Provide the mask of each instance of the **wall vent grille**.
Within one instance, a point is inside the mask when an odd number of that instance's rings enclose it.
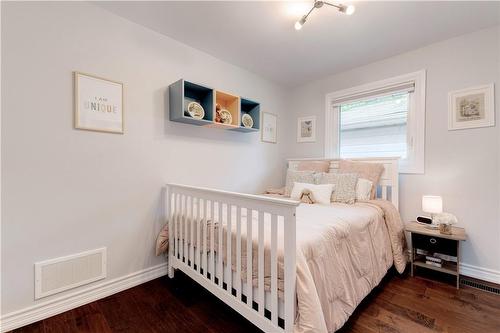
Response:
[[[106,247],[93,250],[84,252],[68,256],[57,258],[35,263],[35,299],[37,299],[58,293],[106,278]]]
[[[460,283],[467,286],[485,291],[498,295],[500,295],[500,286],[498,287],[493,286],[489,284],[478,280],[472,279],[470,279],[466,277],[461,277],[460,279]]]

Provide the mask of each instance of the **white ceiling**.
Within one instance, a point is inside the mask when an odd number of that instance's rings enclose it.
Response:
[[[113,2],[98,2],[97,5],[125,18],[173,38],[228,62],[244,68],[283,85],[293,86],[385,58],[448,38],[500,24],[500,2],[355,2],[356,12],[351,16],[343,15],[331,7],[326,6],[312,13],[302,30],[296,31],[293,27],[295,21],[300,18],[313,2],[183,2]]]

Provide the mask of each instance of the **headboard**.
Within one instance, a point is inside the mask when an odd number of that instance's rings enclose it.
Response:
[[[398,163],[399,157],[375,157],[373,158],[353,158],[349,160],[372,163],[379,163],[384,165],[384,169],[377,190],[377,197],[391,201],[395,207],[399,209],[398,204],[399,190],[398,186],[399,186],[398,178],[399,174],[398,167]],[[304,158],[300,159],[288,159],[288,169],[297,170],[299,162],[304,161],[330,161],[330,172],[337,172],[339,165],[339,159],[311,158]]]

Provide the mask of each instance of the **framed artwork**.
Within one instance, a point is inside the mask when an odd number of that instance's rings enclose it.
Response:
[[[123,84],[118,82],[112,81],[91,75],[78,72],[74,72],[74,125],[76,129],[124,134],[123,117]]]
[[[264,112],[262,114],[261,138],[263,142],[273,143],[277,143],[277,116],[273,114]]]
[[[297,124],[297,142],[316,142],[316,116],[309,116],[307,117],[299,117]]]
[[[495,125],[494,108],[494,85],[492,84],[481,86],[450,92],[448,98],[448,130],[454,130],[493,126]]]

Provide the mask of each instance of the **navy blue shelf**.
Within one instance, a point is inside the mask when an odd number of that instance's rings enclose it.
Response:
[[[239,128],[234,129],[235,131],[246,132],[250,132],[259,131],[260,127],[260,104],[245,98],[241,98],[240,111],[240,121]],[[252,128],[243,127],[242,118],[244,114],[249,114],[253,120],[253,124]]]
[[[187,123],[200,126],[204,126],[213,122],[213,112],[214,96],[213,89],[181,79],[169,86],[169,116],[171,121]],[[190,116],[187,110],[188,104],[193,101],[198,102],[203,107],[205,114],[203,119],[196,119]]]

